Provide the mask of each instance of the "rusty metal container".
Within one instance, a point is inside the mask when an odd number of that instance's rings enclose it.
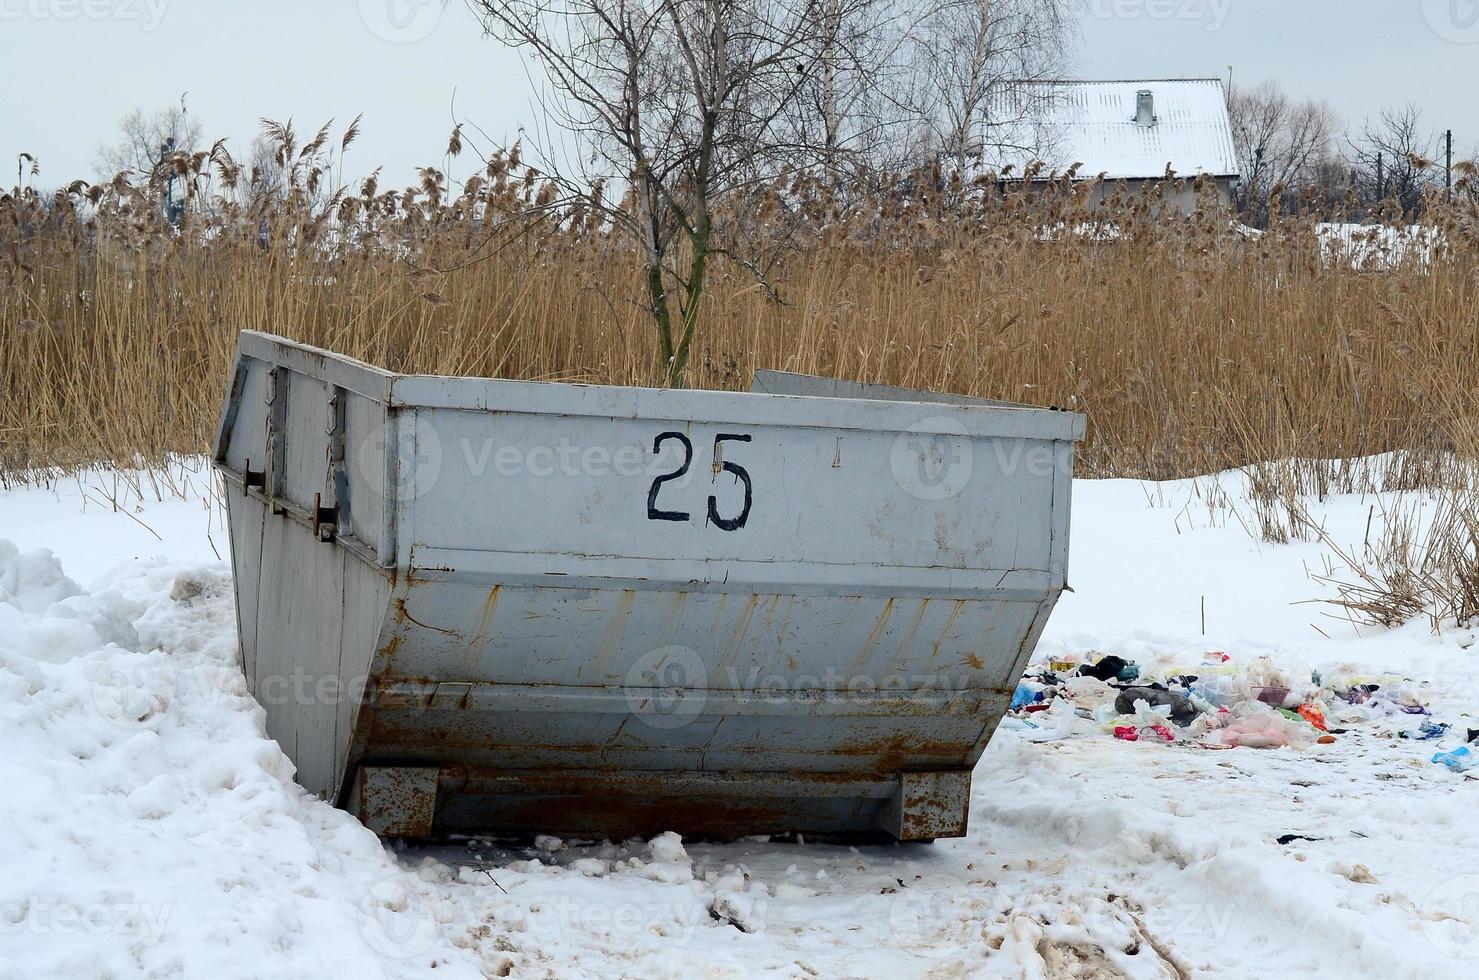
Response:
[[[1071,413],[761,371],[753,393],[627,388],[399,374],[265,334],[243,332],[213,454],[227,497],[243,671],[266,713],[267,729],[297,766],[300,783],[387,835],[544,832],[612,838],[669,830],[714,837],[786,832],[924,840],[965,833],[972,769],[997,725],[1066,578],[1072,455],[1085,421]]]

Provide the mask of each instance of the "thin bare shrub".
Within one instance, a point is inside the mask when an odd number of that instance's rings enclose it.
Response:
[[[1259,462],[1245,468],[1247,483],[1247,496],[1260,538],[1271,543],[1287,543],[1293,540],[1308,541],[1315,529],[1302,504],[1300,492],[1300,475],[1299,460],[1282,459]]]
[[[1357,620],[1391,628],[1426,614],[1435,630],[1447,625],[1469,625],[1479,619],[1479,495],[1471,488],[1447,488],[1435,495],[1403,494],[1390,504],[1379,500],[1371,505],[1376,532],[1369,531],[1359,551],[1343,547],[1323,531],[1320,537],[1335,558],[1316,579],[1334,586],[1337,595],[1328,601]]]

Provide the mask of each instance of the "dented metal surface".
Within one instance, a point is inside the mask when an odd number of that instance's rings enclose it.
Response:
[[[226,484],[244,668],[274,736],[298,766],[302,785],[351,809],[381,834],[522,830],[613,837],[668,829],[717,836],[788,832],[928,839],[965,833],[970,771],[993,732],[1065,580],[1072,448],[1084,429],[1079,415],[791,376],[756,379],[787,394],[668,391],[393,374],[263,334],[243,333],[217,440],[216,464]]]

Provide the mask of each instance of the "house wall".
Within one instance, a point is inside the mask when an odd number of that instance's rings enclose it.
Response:
[[[1166,203],[1182,214],[1190,214],[1197,205],[1198,193],[1192,181],[1188,180],[1178,188],[1176,184],[1162,179],[1135,178],[1103,181],[1094,186],[1086,202],[1091,206],[1098,206],[1119,193],[1140,194],[1159,194]],[[1234,177],[1211,178],[1217,202],[1222,205],[1231,205],[1233,190],[1238,178]],[[1042,193],[1049,190],[1049,185],[1043,182],[1028,183],[1018,180],[1000,182],[999,187],[1005,192],[1023,192]]]
[[[1174,184],[1161,180],[1143,179],[1108,180],[1096,187],[1090,197],[1090,203],[1096,205],[1122,191],[1140,194],[1159,193],[1167,203],[1184,214],[1189,213],[1196,207],[1198,193],[1192,181],[1188,179],[1181,189],[1177,190]],[[1234,177],[1219,177],[1212,180],[1219,204],[1227,205],[1231,203]]]

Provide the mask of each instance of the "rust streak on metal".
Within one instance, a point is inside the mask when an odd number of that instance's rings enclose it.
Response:
[[[932,659],[937,663],[940,656],[940,649],[943,643],[950,637],[966,607],[965,600],[956,600],[944,626],[933,644],[932,651]],[[967,659],[973,667],[980,668],[982,664],[978,657],[973,654],[968,654]]]
[[[403,634],[397,631],[393,633],[387,641],[376,653],[376,660],[387,666],[393,664],[397,652],[403,641]],[[371,683],[375,683],[375,678],[371,677]]]
[[[628,589],[622,591],[622,595],[607,625],[595,655],[592,659],[591,666],[594,677],[598,679],[604,679],[611,668],[611,661],[615,658],[624,637],[627,621],[636,599],[636,590]]]
[[[472,636],[468,642],[469,652],[487,637],[502,589],[502,584],[495,584],[490,590],[480,613],[478,621]]]
[[[686,591],[679,591],[675,595],[661,634],[658,646],[670,645],[682,621],[688,595]]]
[[[894,665],[895,669],[904,670],[909,656],[909,650],[926,613],[930,601],[929,597],[920,600],[913,617],[900,639]]]
[[[851,669],[851,674],[859,674],[865,672],[874,649],[883,635],[893,610],[895,601],[893,596],[888,597]]]
[[[431,625],[420,621],[410,614],[406,606],[405,598],[396,598],[393,604],[396,611],[397,618],[411,623],[417,626],[450,636],[462,636],[455,630]]]
[[[716,604],[715,614],[709,630],[711,634],[716,633],[726,611],[729,597],[729,593],[721,593]]]
[[[781,595],[775,594],[770,597],[764,616],[763,623],[766,630],[769,631],[772,625],[781,599]]]
[[[723,654],[723,664],[737,666],[736,662],[751,620],[759,601],[759,594],[751,594],[744,607],[732,632]]]

